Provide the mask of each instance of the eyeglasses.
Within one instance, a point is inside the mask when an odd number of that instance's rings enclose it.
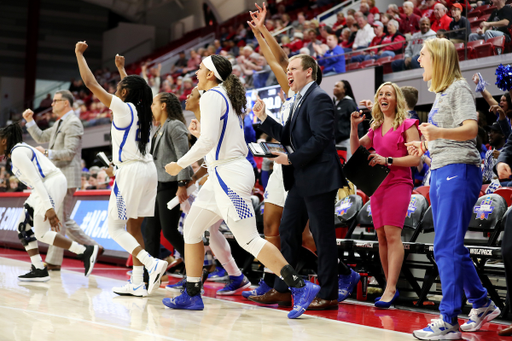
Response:
[[[52,102],[54,103],[60,101],[66,101],[66,99],[54,99]]]

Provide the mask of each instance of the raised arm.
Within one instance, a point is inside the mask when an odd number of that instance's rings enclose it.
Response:
[[[120,75],[121,80],[125,78],[127,75],[125,68],[125,57],[117,54],[115,57],[115,63]]]
[[[260,50],[277,79],[279,84],[285,93],[288,94],[289,88],[286,72],[276,58],[270,49],[270,48],[266,41],[262,36],[260,32],[253,22],[248,22],[260,46]]]
[[[265,23],[266,9],[266,5],[267,4],[263,3],[263,8],[256,4],[258,11],[256,12],[250,12],[251,16],[253,19],[255,25],[258,29],[265,39],[270,49],[283,70],[285,74],[288,66],[288,56],[280,46],[272,35],[268,30],[264,24]]]
[[[490,93],[490,92],[485,89],[481,92],[481,93],[484,99],[485,99],[489,106],[497,105],[499,104],[493,97]],[[479,82],[479,78],[477,73],[475,73],[472,78],[473,81],[477,86]]]
[[[105,90],[97,81],[89,67],[83,54],[88,46],[85,41],[83,42],[79,42],[76,44],[75,51],[79,68],[80,74],[85,85],[106,107],[110,108],[111,103],[112,99],[112,95]]]

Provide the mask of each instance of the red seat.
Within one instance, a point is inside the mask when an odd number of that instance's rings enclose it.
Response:
[[[464,47],[460,47],[456,49],[459,57],[459,61],[462,61],[472,59],[474,58],[474,51],[472,47],[468,47],[467,50],[467,59],[466,56],[466,50]],[[464,44],[462,43],[461,43],[462,45]]]
[[[430,198],[429,194],[430,186],[421,186],[415,189],[415,191],[416,191],[427,199],[429,205],[431,204],[430,202]]]
[[[490,6],[492,7],[489,7],[483,10],[483,12],[481,9],[481,13],[484,14],[488,14],[488,15],[492,14],[493,11],[497,9],[498,8],[494,6]]]
[[[489,43],[483,43],[485,44],[478,45],[473,48],[473,52],[474,58],[481,58],[491,56],[494,54],[494,49],[493,44]]]
[[[359,62],[354,62],[356,63],[351,63],[347,64],[346,69],[347,71],[354,70],[361,68],[361,66]]]
[[[489,185],[490,184],[483,184],[481,188],[481,191],[485,192],[487,189]]]
[[[376,60],[370,59],[372,60],[368,60],[361,62],[361,68],[367,68],[365,67],[373,66],[377,65],[375,61]]]
[[[392,61],[393,57],[389,56],[385,56],[387,57],[383,57],[377,60],[376,62],[378,65],[382,65],[382,64],[387,62]]]
[[[468,17],[467,20],[468,20],[470,24],[475,21],[478,21],[479,16],[470,16],[472,17]],[[478,10],[477,13],[480,13]]]
[[[492,13],[487,13],[489,14],[482,14],[478,19],[478,20],[487,21],[489,18],[491,14]]]
[[[493,193],[496,194],[497,194],[501,196],[506,200],[507,204],[507,206],[511,206],[512,204],[512,188],[508,187],[501,187],[503,188],[499,188]]]
[[[363,205],[367,203],[365,202],[368,202],[369,198],[364,192],[359,189],[357,189],[357,195],[358,195],[362,198],[363,202]]]
[[[478,17],[482,14],[481,13],[479,10],[475,9],[474,10],[469,13],[468,13],[467,18],[469,21],[469,19],[474,17]]]
[[[471,28],[478,27],[476,28],[480,27],[480,24],[484,21],[486,20],[479,18],[477,20],[470,22],[470,23]]]
[[[471,41],[467,43],[467,46],[470,47],[474,48],[474,47],[485,43],[485,40],[481,39],[473,41]]]
[[[492,44],[494,48],[494,53],[495,55],[499,55],[503,53],[505,48],[505,36],[498,36],[500,37],[496,37],[488,39],[486,42]]]
[[[392,60],[395,60],[404,59],[404,54],[397,54],[399,55],[395,55]]]

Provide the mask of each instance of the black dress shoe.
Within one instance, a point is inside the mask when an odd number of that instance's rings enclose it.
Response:
[[[337,310],[338,308],[338,303],[337,299],[329,300],[327,300],[317,297],[316,296],[307,309],[308,310]]]
[[[503,336],[512,336],[512,325],[509,325],[508,327],[499,331],[498,330],[498,335]]]

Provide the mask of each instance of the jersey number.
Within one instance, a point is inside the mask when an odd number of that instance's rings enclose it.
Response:
[[[136,135],[135,139],[137,142],[140,141],[141,137],[140,126],[139,121],[137,121],[137,127],[138,127],[136,131]],[[149,142],[149,138],[148,136],[148,141],[146,142]]]

